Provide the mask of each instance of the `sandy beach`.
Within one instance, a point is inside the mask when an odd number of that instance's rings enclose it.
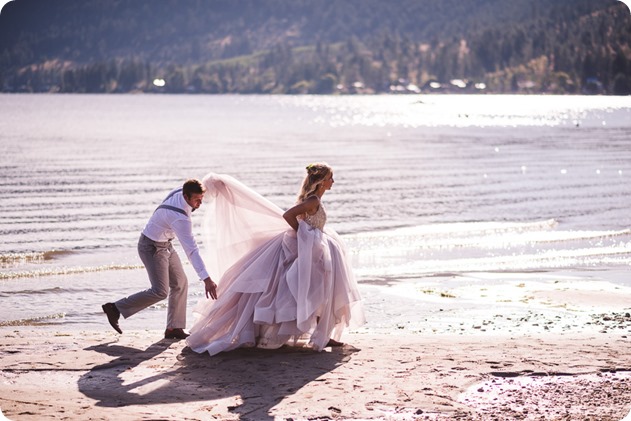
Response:
[[[466,304],[459,288],[428,294],[418,318],[427,329],[417,331],[405,325],[387,332],[360,330],[343,335],[345,346],[318,352],[285,348],[278,350],[243,349],[211,357],[194,353],[182,342],[162,339],[162,330],[127,330],[119,336],[104,323],[102,330],[73,331],[35,326],[6,326],[1,328],[0,409],[9,420],[75,419],[164,420],[360,420],[369,419],[392,420],[621,420],[631,412],[631,318],[627,288],[600,289],[589,294],[586,289],[544,288],[539,284],[515,285],[514,289],[532,299],[506,298],[507,285],[482,288],[488,303],[480,301],[465,313],[455,311]],[[515,299],[521,307],[508,307],[508,301]],[[410,308],[401,308],[403,314],[410,314]],[[384,297],[391,304],[393,297]]]

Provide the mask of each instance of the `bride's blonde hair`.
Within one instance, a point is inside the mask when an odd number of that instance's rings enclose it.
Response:
[[[307,174],[304,179],[297,199],[297,203],[300,203],[310,196],[314,194],[318,187],[327,176],[332,172],[332,168],[327,163],[315,163],[307,166],[306,168]]]

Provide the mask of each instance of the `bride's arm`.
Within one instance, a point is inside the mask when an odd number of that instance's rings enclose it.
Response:
[[[283,217],[292,228],[297,231],[299,226],[297,217],[302,214],[313,214],[318,209],[319,205],[319,200],[317,196],[311,196],[304,201],[287,210],[283,215]]]

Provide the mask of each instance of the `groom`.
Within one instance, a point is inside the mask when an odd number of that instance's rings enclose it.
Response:
[[[185,182],[182,187],[171,192],[153,214],[144,228],[138,243],[138,252],[149,276],[151,288],[134,294],[113,303],[106,303],[102,307],[112,327],[118,332],[122,334],[118,321],[121,315],[127,318],[151,305],[168,298],[168,312],[165,339],[184,339],[189,335],[184,330],[186,323],[186,309],[188,282],[180,260],[171,242],[176,236],[200,279],[204,280],[206,297],[217,298],[217,286],[211,279],[200,256],[192,231],[191,213],[201,205],[205,189],[198,180],[192,179]]]

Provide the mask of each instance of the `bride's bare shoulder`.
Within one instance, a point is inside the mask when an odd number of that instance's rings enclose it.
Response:
[[[317,195],[313,195],[308,197],[301,203],[305,206],[304,207],[305,213],[309,214],[313,215],[312,214],[316,213],[319,208],[320,204],[320,199]]]

